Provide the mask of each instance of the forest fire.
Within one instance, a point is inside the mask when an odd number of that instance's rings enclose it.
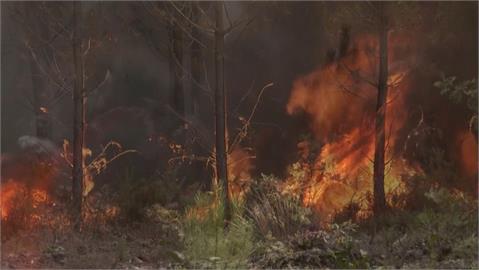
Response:
[[[459,150],[460,157],[457,158],[460,160],[462,170],[466,176],[473,177],[478,174],[478,145],[476,140],[473,135],[469,130],[465,130],[458,133],[456,140],[456,146]]]
[[[3,183],[0,190],[1,206],[1,216],[2,220],[7,220],[12,211],[18,209],[21,204],[27,203],[26,201],[31,201],[31,207],[34,209],[38,208],[41,204],[45,204],[49,202],[49,197],[46,191],[38,188],[28,188],[23,184],[19,182],[10,179]]]
[[[61,169],[57,160],[51,155],[44,152],[35,152],[39,149],[46,149],[43,144],[34,145],[29,145],[24,152],[18,155],[8,155],[2,156],[2,181],[0,186],[1,210],[1,216],[2,220],[8,220],[15,217],[11,217],[12,214],[19,214],[26,218],[33,218],[39,210],[42,205],[48,205],[52,202],[49,197],[48,190],[54,186],[55,179],[59,174]]]
[[[230,184],[230,192],[233,197],[240,198],[244,197],[245,193],[249,190],[249,186],[251,183],[251,173],[253,166],[252,159],[254,158],[247,150],[237,147],[228,155],[228,180]]]
[[[11,202],[15,195],[20,192],[22,188],[21,188],[19,183],[11,181],[11,182],[3,184],[0,190],[1,200],[1,218],[4,219],[8,216],[9,210],[11,206],[12,202]]]
[[[479,269],[478,250],[478,84],[477,2],[430,1],[268,1],[262,2],[224,1],[170,1],[87,2],[82,1],[38,2],[0,1],[2,76],[0,214],[0,269],[380,269],[387,268],[410,269]]]
[[[300,109],[312,116],[312,129],[316,139],[321,145],[320,151],[315,159],[311,178],[304,193],[303,201],[305,205],[314,207],[321,216],[328,218],[351,202],[360,202],[368,193],[372,193],[372,170],[374,151],[374,111],[376,100],[375,78],[377,78],[378,62],[378,46],[374,36],[365,35],[357,38],[345,55],[333,62],[295,81],[290,99],[286,110],[291,114]],[[407,74],[415,63],[414,52],[409,38],[402,35],[395,35],[390,37],[389,57],[390,61],[389,69],[390,75],[388,80],[389,90],[387,99],[386,126],[386,158],[388,169],[385,182],[386,190],[400,186],[399,176],[409,169],[403,161],[400,165],[396,160],[400,157],[394,150],[397,137],[408,116],[404,98],[411,89]],[[363,204],[364,209],[369,206]]]

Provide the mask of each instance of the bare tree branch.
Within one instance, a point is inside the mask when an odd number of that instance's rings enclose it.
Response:
[[[258,95],[258,97],[253,107],[248,119],[245,121],[242,127],[239,131],[228,149],[229,149],[230,153],[237,146],[238,146],[247,134],[250,123],[256,111],[258,105],[261,99],[263,92],[268,88],[274,85],[274,83],[269,83],[262,88]]]

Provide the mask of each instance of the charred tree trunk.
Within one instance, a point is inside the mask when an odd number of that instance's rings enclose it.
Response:
[[[171,94],[171,102],[172,106],[180,115],[185,116],[185,97],[183,81],[184,75],[182,64],[183,64],[183,36],[181,31],[175,24],[175,22],[171,22],[169,32],[170,44],[169,48],[170,54],[169,58],[170,60],[169,68],[170,66],[170,80],[172,93]]]
[[[85,111],[86,99],[84,85],[82,53],[82,41],[81,32],[79,28],[81,2],[74,1],[73,4],[73,38],[72,42],[74,69],[75,74],[74,78],[73,101],[74,112],[73,121],[73,158],[72,183],[73,213],[77,221],[76,225],[81,224],[82,214],[83,189],[84,169],[84,155],[83,155],[85,131]]]
[[[387,103],[388,87],[387,83],[388,77],[388,35],[387,20],[385,19],[383,14],[380,14],[384,17],[381,19],[382,23],[379,32],[379,67],[378,90],[376,112],[375,135],[374,171],[373,173],[374,189],[374,214],[380,214],[385,210],[386,206],[384,183],[385,157],[385,126]]]
[[[223,10],[223,3],[219,2],[215,2],[215,9],[216,24],[215,35],[215,95],[216,147],[216,167],[217,177],[222,186],[222,200],[224,207],[224,216],[225,228],[229,224],[231,217],[230,196],[229,191],[227,165],[227,154],[226,131],[226,102],[224,84],[224,39]]]

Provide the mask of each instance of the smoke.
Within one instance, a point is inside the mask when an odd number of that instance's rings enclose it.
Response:
[[[27,151],[33,151],[34,153],[41,154],[55,154],[58,152],[58,148],[54,145],[54,143],[49,140],[38,138],[34,136],[25,135],[18,138],[18,144],[22,150]]]
[[[254,133],[252,143],[255,149],[254,171],[281,174],[296,157],[295,149],[299,136],[306,131],[312,130],[317,140],[326,143],[357,134],[364,135],[347,149],[362,149],[357,155],[371,151],[360,147],[370,143],[371,118],[375,105],[375,89],[360,79],[350,81],[348,72],[339,74],[335,71],[344,68],[332,63],[324,70],[327,61],[326,52],[332,48],[342,57],[347,43],[353,44],[358,30],[353,24],[348,32],[350,42],[335,45],[338,38],[330,38],[338,31],[326,28],[326,18],[331,11],[330,6],[317,2],[260,2],[246,3],[228,3],[232,21],[254,19],[248,27],[239,29],[227,38],[225,70],[229,105],[232,112],[229,116],[230,129],[234,131],[238,116],[247,114],[256,98],[255,91],[271,81],[276,85],[265,94],[252,123]],[[401,152],[408,136],[417,125],[422,111],[426,125],[442,130],[443,134],[440,144],[452,157],[461,133],[462,121],[467,112],[459,106],[454,106],[432,88],[432,83],[439,78],[439,72],[469,80],[477,74],[477,3],[449,3],[442,7],[435,3],[422,3],[421,13],[431,21],[412,38],[405,38],[399,48],[405,48],[392,63],[391,69],[395,72],[407,68],[409,72],[405,83],[410,84],[406,94],[394,102],[395,106],[388,115],[396,119],[391,128],[397,135],[394,152]],[[165,103],[169,90],[168,57],[154,52],[145,39],[132,30],[131,21],[138,16],[124,3],[91,4],[84,10],[95,11],[100,5],[102,19],[97,28],[112,36],[112,42],[99,49],[88,63],[88,76],[97,76],[99,82],[104,78],[106,69],[111,71],[111,80],[88,99],[90,127],[105,133],[103,138],[87,138],[87,143],[105,143],[110,133],[129,148],[146,149],[152,154],[160,151],[144,142],[149,136],[143,129],[159,131],[168,123],[166,117],[160,113],[142,117],[128,119],[118,115],[119,119],[104,118],[106,123],[97,125],[95,118],[116,108],[145,107],[144,98]],[[7,67],[2,70],[2,153],[19,151],[18,138],[26,134],[34,136],[34,114],[24,107],[32,95],[32,86],[22,38],[18,33],[21,29],[6,8],[2,8],[2,66]],[[72,100],[66,94],[56,108],[48,108],[50,116],[54,118],[54,135],[52,140],[55,145],[60,145],[63,139],[72,137]],[[202,101],[201,119],[205,119],[206,126],[213,127],[212,114],[213,106],[206,92]],[[360,63],[363,48],[370,47],[374,50],[376,46],[367,39],[355,45],[360,51],[348,57],[352,68],[356,68]],[[213,83],[212,50],[210,46],[204,53],[208,82]],[[167,37],[161,25],[152,25],[159,47],[167,47]],[[349,88],[359,88],[359,98],[333,86],[339,81]],[[369,63],[364,73],[358,75],[375,78],[375,63]],[[434,19],[440,13],[451,18],[446,25]],[[433,31],[440,33],[433,37],[425,34]],[[463,149],[472,149],[469,139]],[[420,60],[399,56],[416,55]],[[331,152],[337,152],[337,147],[330,145]],[[17,5],[2,2],[2,7]],[[411,61],[419,63],[411,69]],[[243,103],[236,104],[246,95]],[[339,7],[349,3],[336,3]],[[289,115],[300,110],[301,114]],[[329,91],[322,90],[326,84]]]

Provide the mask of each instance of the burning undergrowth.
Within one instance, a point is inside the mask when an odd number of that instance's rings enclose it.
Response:
[[[71,179],[69,175],[71,171],[71,153],[68,142],[64,141],[63,150],[47,140],[29,136],[19,137],[18,143],[22,151],[16,155],[2,155],[2,182],[0,187],[1,209],[2,241],[22,230],[35,230],[43,228],[49,228],[55,231],[71,228],[72,223],[70,210],[71,188]],[[115,142],[111,142],[104,147],[102,151],[93,157],[90,149],[84,149],[84,156],[89,161],[85,167],[84,192],[83,196],[84,206],[83,220],[85,225],[91,224],[95,226],[103,225],[116,217],[120,211],[113,202],[112,193],[100,187],[97,192],[90,194],[94,186],[94,181],[97,176],[104,171],[109,163],[132,150],[123,151],[121,145]]]
[[[314,137],[297,144],[301,159],[289,169],[291,175],[284,185],[284,193],[300,192],[303,204],[313,208],[325,220],[329,220],[348,205],[355,204],[361,216],[369,215],[372,190],[372,173],[375,142],[374,133],[378,70],[378,45],[375,36],[361,35],[356,37],[345,54],[313,72],[294,81],[292,92],[286,108],[290,115],[302,110],[311,117],[310,128]],[[391,195],[409,192],[403,180],[417,174],[424,174],[423,165],[419,160],[407,158],[404,142],[417,145],[425,142],[419,140],[411,142],[402,138],[411,138],[419,134],[418,130],[408,129],[412,118],[410,114],[414,105],[407,102],[410,95],[415,91],[413,76],[419,63],[414,41],[411,36],[399,32],[389,35],[389,66],[388,89],[385,130],[386,134],[385,191]],[[463,167],[477,174],[477,163],[471,157],[477,154],[477,143],[474,139],[462,140],[456,147],[466,158],[458,157]]]

